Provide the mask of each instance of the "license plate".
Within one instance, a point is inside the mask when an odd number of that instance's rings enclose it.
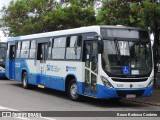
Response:
[[[134,94],[128,94],[127,93],[126,98],[136,98],[136,95]]]

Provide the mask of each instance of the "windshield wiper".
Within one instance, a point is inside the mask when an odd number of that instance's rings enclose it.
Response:
[[[114,40],[116,51],[117,57],[119,62],[120,60],[121,62],[121,56],[120,58],[121,54],[120,56],[120,51],[118,43],[117,38],[114,38]]]

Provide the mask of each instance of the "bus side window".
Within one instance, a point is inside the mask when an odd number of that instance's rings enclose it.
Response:
[[[66,59],[78,59],[76,60],[80,59],[81,55],[81,51],[82,39],[80,36],[72,36],[68,38],[67,41],[66,57]]]
[[[31,43],[30,51],[29,58],[35,58],[36,54],[36,40],[32,40]]]
[[[48,59],[51,59],[51,54],[52,50],[51,52],[52,48],[52,38],[49,39],[48,48]]]
[[[10,43],[8,43],[7,46],[7,53],[6,58],[8,59],[10,57],[9,53],[9,49]]]
[[[43,56],[42,55],[42,45],[40,44],[38,44],[38,49],[37,56],[37,60],[42,60]]]
[[[22,43],[21,54],[21,58],[28,58],[29,56],[29,51],[30,41],[23,41]]]
[[[15,46],[11,46],[10,51],[10,59],[15,59]]]
[[[54,38],[53,42],[52,55],[52,59],[64,59],[65,57],[65,53],[66,41],[66,37],[61,37],[57,38]]]
[[[19,58],[20,56],[21,46],[21,42],[17,42],[17,47],[16,54],[16,58]]]

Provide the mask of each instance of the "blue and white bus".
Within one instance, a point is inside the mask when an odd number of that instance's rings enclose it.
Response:
[[[153,67],[153,61],[151,44],[148,32],[145,30],[138,28],[129,27],[121,26],[90,26],[86,27],[43,33],[30,35],[15,37],[8,39],[8,46],[6,64],[6,75],[9,79],[13,79],[22,82],[23,87],[27,88],[31,85],[36,85],[41,88],[49,88],[64,91],[66,91],[72,100],[78,100],[82,96],[87,96],[96,98],[100,99],[111,98],[127,98],[144,97],[152,95],[153,81],[154,70]]]
[[[3,41],[0,41],[0,79],[3,78],[5,78],[5,62],[6,56],[7,46],[7,42]]]

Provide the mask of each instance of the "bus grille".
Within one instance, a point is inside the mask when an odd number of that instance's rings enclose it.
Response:
[[[133,94],[137,96],[135,97],[139,97],[143,95],[144,91],[145,90],[118,90],[117,93],[118,96],[121,97],[126,97],[127,94]]]
[[[113,81],[120,82],[140,82],[147,81],[148,78],[141,78],[135,79],[127,78],[123,79],[117,78],[112,78]]]

